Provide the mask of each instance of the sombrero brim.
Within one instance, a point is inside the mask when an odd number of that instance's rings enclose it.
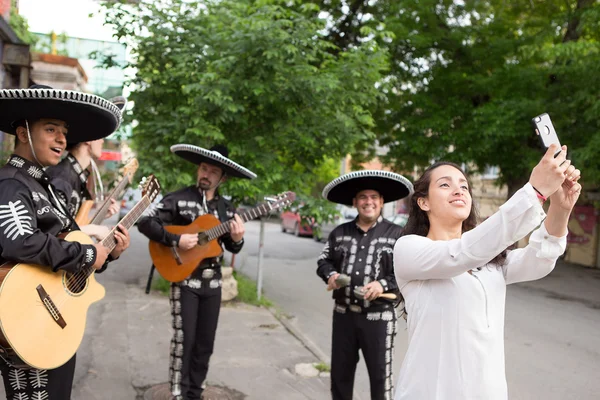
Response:
[[[204,162],[222,168],[226,175],[234,177],[249,179],[254,179],[257,175],[251,171],[217,152],[208,150],[200,147],[187,144],[179,144],[171,146],[171,151],[178,156],[194,164],[198,165]]]
[[[413,184],[401,175],[386,171],[367,171],[355,171],[335,179],[326,186],[323,191],[323,197],[335,203],[351,206],[353,205],[353,200],[360,191],[367,190],[375,190],[381,195],[386,203],[402,199],[410,195],[413,191]]]
[[[65,90],[49,89],[12,89],[8,90],[0,90],[0,130],[10,134],[16,134],[15,123],[24,119],[31,120],[43,118],[54,119],[65,121],[68,127],[68,142],[73,143],[97,140],[113,133],[119,126],[121,122],[121,112],[117,106],[100,97],[85,93]]]

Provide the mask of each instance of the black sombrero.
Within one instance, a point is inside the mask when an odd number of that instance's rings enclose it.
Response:
[[[0,130],[10,134],[16,134],[16,123],[23,120],[33,120],[43,118],[59,119],[66,122],[69,130],[69,141],[78,142],[91,141],[106,137],[115,131],[121,123],[121,110],[114,104],[107,100],[95,95],[76,91],[54,89],[47,86],[35,85],[28,89],[6,89],[0,90]]]
[[[363,170],[348,173],[337,178],[327,184],[322,193],[323,197],[332,202],[352,206],[353,200],[360,191],[367,190],[374,190],[380,193],[386,203],[404,198],[413,193],[413,186],[411,182],[401,175],[392,172],[379,170]]]
[[[194,164],[198,165],[203,162],[222,168],[226,175],[234,177],[250,179],[256,178],[256,174],[242,166],[227,158],[228,154],[228,149],[224,146],[215,146],[209,150],[197,146],[185,144],[172,145],[170,149],[173,153]]]
[[[122,96],[117,96],[110,99],[109,101],[117,107],[122,115],[124,109],[127,103],[127,99]],[[67,136],[67,149],[80,143],[88,141],[89,140],[82,140],[76,135],[72,135],[70,130]]]

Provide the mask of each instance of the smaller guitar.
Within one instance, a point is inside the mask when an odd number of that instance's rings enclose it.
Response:
[[[111,199],[116,199],[131,182],[139,166],[137,159],[133,158],[122,168],[123,176],[115,188],[112,189],[90,220],[89,215],[95,201],[89,200],[85,200],[82,204],[75,218],[75,220],[79,226],[91,224],[100,225],[105,218],[111,204]]]
[[[154,241],[150,241],[149,246],[150,253],[153,263],[163,278],[171,282],[178,282],[187,278],[204,259],[220,256],[223,252],[222,248],[217,239],[230,231],[229,221],[222,223],[212,214],[205,214],[198,217],[189,225],[177,225],[163,226],[167,231],[174,234],[198,234],[198,245],[189,250],[183,250],[176,247],[169,247]],[[295,200],[295,194],[291,192],[285,192],[270,200],[240,214],[240,218],[245,222],[267,214],[272,211],[290,204]]]

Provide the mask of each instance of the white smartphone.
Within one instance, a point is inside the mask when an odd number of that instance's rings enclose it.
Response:
[[[540,115],[533,118],[532,122],[534,126],[535,132],[540,138],[545,148],[548,148],[551,144],[555,143],[560,147],[560,142],[554,127],[550,118],[548,114],[545,113]]]

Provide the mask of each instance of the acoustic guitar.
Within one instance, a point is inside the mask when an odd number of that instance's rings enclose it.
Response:
[[[198,245],[189,250],[183,250],[175,246],[169,247],[154,241],[150,241],[149,246],[150,253],[153,263],[163,278],[171,282],[178,282],[187,278],[196,268],[202,260],[220,256],[223,252],[222,248],[217,239],[230,231],[229,221],[222,223],[212,214],[205,214],[198,217],[190,225],[175,225],[163,226],[167,231],[174,234],[198,234]],[[241,219],[245,222],[267,214],[273,210],[286,206],[294,201],[296,195],[292,192],[285,192],[270,200],[240,214]]]
[[[83,269],[75,274],[62,271],[53,272],[50,267],[20,263],[6,263],[0,266],[0,357],[17,367],[32,367],[40,369],[51,369],[59,367],[72,358],[81,343],[84,334],[88,309],[91,304],[103,298],[106,290],[94,278],[95,269],[91,267]],[[160,186],[156,178],[152,175],[142,182],[142,198],[119,223],[129,229],[142,215],[159,193]],[[86,244],[94,244],[90,237],[79,231],[72,231],[65,235],[64,240]],[[101,242],[111,252],[117,244],[114,234],[117,226]]]
[[[89,214],[94,204],[94,200],[85,200],[80,207],[75,218],[76,223],[80,226],[91,224],[101,224],[105,218],[111,204],[111,199],[116,199],[131,182],[139,166],[137,159],[133,158],[122,168],[123,176],[117,185],[109,193],[106,198],[94,214],[92,218],[89,218]]]

